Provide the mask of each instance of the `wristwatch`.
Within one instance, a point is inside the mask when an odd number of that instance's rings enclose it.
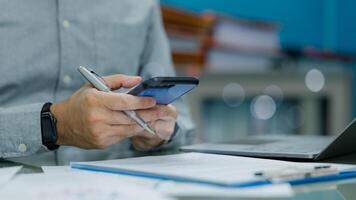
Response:
[[[50,150],[55,150],[59,148],[59,145],[56,144],[57,140],[56,121],[56,119],[52,113],[51,114],[50,108],[52,104],[53,103],[45,103],[42,108],[41,113],[41,128],[42,140],[42,144],[48,148]]]

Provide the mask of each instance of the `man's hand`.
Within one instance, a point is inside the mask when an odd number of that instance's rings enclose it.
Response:
[[[125,139],[142,133],[143,129],[135,122],[128,117],[121,111],[126,110],[134,110],[155,109],[155,102],[153,98],[145,97],[136,97],[131,95],[119,93],[108,93],[99,91],[88,84],[81,88],[65,101],[51,106],[51,111],[57,120],[57,129],[58,137],[57,144],[62,145],[71,145],[87,149],[98,148],[103,148],[119,142]],[[120,75],[115,75],[104,78],[107,83],[111,88],[116,89],[122,87],[130,88],[136,85],[141,81],[140,77]],[[161,126],[162,122],[156,122],[155,127]],[[157,119],[151,118],[152,120]]]
[[[143,151],[147,151],[168,140],[171,136],[173,134],[177,116],[176,108],[172,105],[162,106],[164,105],[158,105],[148,109],[137,111],[137,112],[155,131],[157,135],[153,135],[144,130],[137,135],[131,138],[132,143],[137,150]]]

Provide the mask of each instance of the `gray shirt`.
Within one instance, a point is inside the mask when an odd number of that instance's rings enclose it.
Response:
[[[0,0],[0,68],[1,72],[0,85],[0,158],[20,157],[33,155],[30,160],[42,160],[45,156],[38,153],[43,151],[41,136],[40,111],[45,102],[58,102],[68,97],[85,82],[76,69],[79,65],[88,66],[92,68],[102,75],[118,74],[139,75],[145,78],[156,76],[171,76],[175,74],[172,65],[169,48],[162,25],[159,6],[155,0],[51,0]],[[130,144],[128,140],[103,150],[84,150],[73,147],[61,147],[56,154],[56,163],[63,164],[71,160],[88,160],[113,158],[131,155],[129,150]],[[193,128],[188,112],[182,99],[175,104],[179,113],[178,124],[180,128],[176,142],[184,142],[183,134],[190,133]],[[54,153],[46,153],[47,160],[55,160]]]

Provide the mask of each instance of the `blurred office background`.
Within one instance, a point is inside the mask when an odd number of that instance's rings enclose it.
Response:
[[[161,0],[164,25],[168,35],[176,68],[179,74],[198,76],[202,83],[189,97],[192,113],[197,126],[196,142],[205,141],[217,142],[233,140],[248,134],[316,134],[323,135],[336,134],[348,124],[356,114],[355,100],[356,86],[353,76],[356,71],[355,59],[356,45],[356,11],[356,1],[350,0],[230,0]]]

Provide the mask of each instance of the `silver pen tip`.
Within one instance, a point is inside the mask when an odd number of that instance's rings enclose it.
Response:
[[[156,135],[156,134],[146,123],[145,128],[145,130],[154,135]]]

